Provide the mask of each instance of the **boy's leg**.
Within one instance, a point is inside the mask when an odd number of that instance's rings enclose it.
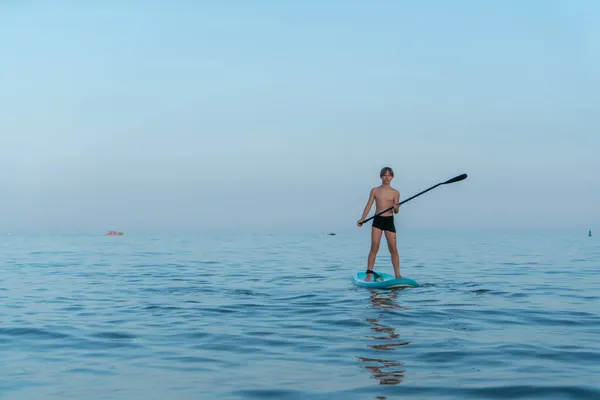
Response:
[[[370,250],[368,256],[368,265],[367,270],[373,270],[374,265],[376,260],[376,256],[379,249],[380,242],[382,235],[382,230],[376,228],[372,228],[371,233],[371,245]],[[371,274],[369,272],[364,281],[370,281]]]
[[[386,240],[388,245],[388,248],[390,252],[395,275],[396,278],[401,278],[400,269],[400,264],[399,255],[397,247],[397,237],[395,232],[385,231]]]

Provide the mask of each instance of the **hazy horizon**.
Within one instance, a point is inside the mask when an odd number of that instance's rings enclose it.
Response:
[[[401,191],[402,200],[461,173],[469,174],[466,181],[438,188],[403,206],[398,224],[409,230],[596,231],[600,234],[600,79],[600,28],[596,22],[600,3],[543,1],[486,3],[473,1],[407,3],[354,1],[300,2],[167,3],[110,1],[95,3],[6,2],[0,5],[0,234],[26,232],[90,232],[123,231],[127,234],[150,232],[335,232],[355,229],[371,188],[379,184],[379,169],[390,165],[397,173],[392,185]]]

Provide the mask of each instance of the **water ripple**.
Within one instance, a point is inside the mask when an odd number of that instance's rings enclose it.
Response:
[[[280,399],[366,399],[561,398],[600,399],[600,346],[597,339],[600,328],[600,268],[596,262],[599,248],[569,239],[520,240],[503,238],[402,238],[404,273],[422,282],[420,288],[379,291],[353,287],[348,277],[364,265],[368,243],[363,236],[292,236],[260,235],[211,238],[55,237],[11,237],[0,246],[4,259],[0,290],[0,347],[4,368],[0,381],[0,398],[14,400],[35,398],[154,399],[175,398]],[[391,270],[386,254],[378,258],[377,270]]]

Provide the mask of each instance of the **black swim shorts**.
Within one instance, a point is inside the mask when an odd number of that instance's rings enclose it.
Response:
[[[376,216],[373,220],[372,227],[380,229],[384,231],[396,232],[394,221],[394,216]]]

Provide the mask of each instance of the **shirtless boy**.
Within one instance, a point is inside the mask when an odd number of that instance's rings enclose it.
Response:
[[[395,276],[397,278],[401,278],[399,256],[396,240],[396,231],[394,221],[394,213],[397,214],[399,210],[399,191],[391,187],[390,184],[394,176],[393,168],[385,167],[380,171],[380,177],[382,181],[381,185],[371,189],[368,201],[364,209],[362,217],[358,220],[357,225],[361,227],[361,223],[367,216],[374,202],[376,206],[376,214],[386,209],[393,207],[393,212],[391,210],[373,218],[371,234],[371,247],[368,256],[368,264],[366,281],[370,281],[371,275],[379,248],[381,237],[384,232],[392,260]]]

